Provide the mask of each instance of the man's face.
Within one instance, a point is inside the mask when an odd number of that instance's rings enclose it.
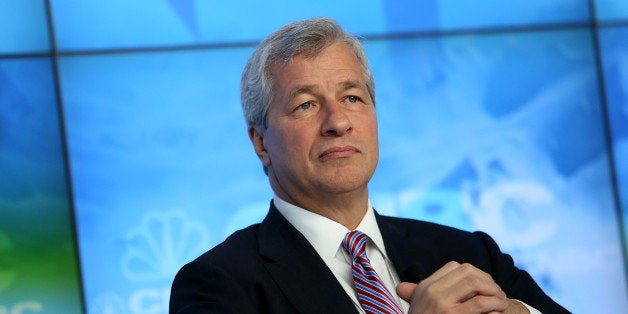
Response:
[[[378,138],[375,108],[366,86],[358,59],[349,46],[343,43],[335,43],[312,58],[297,54],[291,62],[278,62],[271,67],[271,74],[274,80],[275,92],[268,111],[266,130],[262,126],[250,127],[249,132],[261,162],[270,169],[268,174],[275,193],[289,201],[306,197],[313,198],[353,192],[367,193],[367,184],[375,169],[378,159]]]

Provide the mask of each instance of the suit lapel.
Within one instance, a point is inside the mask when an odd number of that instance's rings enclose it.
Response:
[[[265,262],[265,267],[288,299],[300,313],[349,313],[356,312],[353,303],[324,262],[309,243],[278,211],[272,204],[268,214],[260,226],[259,237],[260,254]]]
[[[413,282],[417,282],[426,278],[438,265],[436,261],[433,249],[434,247],[433,239],[426,237],[419,237],[413,236],[403,227],[390,221],[386,217],[382,216],[375,212],[376,219],[382,236],[388,257],[391,261],[401,281]]]

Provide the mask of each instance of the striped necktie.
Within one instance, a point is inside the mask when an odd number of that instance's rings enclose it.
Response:
[[[372,267],[369,260],[366,255],[366,242],[369,236],[359,231],[350,231],[344,238],[342,244],[345,249],[352,257],[352,274],[359,301],[362,307],[368,314],[374,313],[391,314],[389,313],[402,314],[404,313],[391,294],[386,288],[380,278]]]

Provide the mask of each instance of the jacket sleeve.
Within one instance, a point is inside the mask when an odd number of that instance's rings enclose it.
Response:
[[[516,267],[511,256],[502,252],[496,243],[487,233],[480,232],[473,233],[478,236],[485,246],[490,257],[491,263],[490,273],[497,284],[502,288],[509,298],[522,301],[543,313],[571,313],[549,297],[546,295],[529,274],[530,273]]]

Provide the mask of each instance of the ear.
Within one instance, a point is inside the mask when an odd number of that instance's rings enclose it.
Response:
[[[256,125],[252,125],[254,126],[249,126],[248,131],[249,137],[252,143],[258,157],[262,163],[265,167],[269,167],[271,165],[271,161],[267,150],[265,146],[264,130],[262,126]]]

